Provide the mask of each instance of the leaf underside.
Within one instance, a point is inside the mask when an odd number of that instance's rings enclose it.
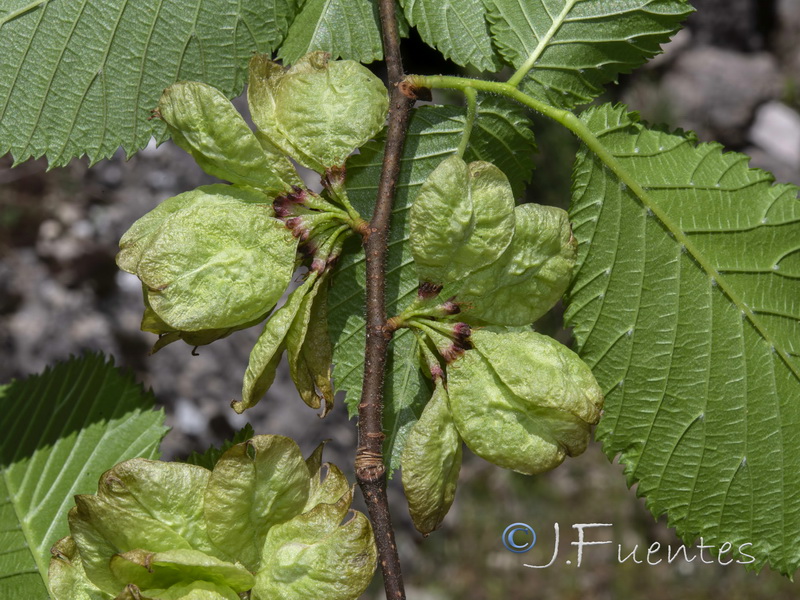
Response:
[[[65,165],[73,157],[87,155],[92,163],[111,155],[122,145],[129,156],[145,146],[153,135],[160,140],[165,139],[165,127],[159,120],[147,121],[164,88],[178,80],[196,80],[211,84],[230,97],[240,93],[245,80],[247,63],[253,52],[271,52],[280,44],[296,11],[296,0],[149,0],[138,2],[116,0],[69,2],[41,0],[35,3],[15,0],[0,8],[0,45],[4,55],[0,65],[0,156],[11,151],[16,163],[46,155],[51,166]]]
[[[570,108],[590,101],[602,92],[602,86],[616,79],[619,74],[629,72],[659,52],[661,46],[680,28],[680,24],[693,10],[686,0],[616,0],[612,2],[581,0],[485,0],[493,39],[505,61],[519,69],[530,57],[535,57],[532,69],[523,80],[522,89],[536,98],[556,106]]]
[[[502,170],[508,178],[516,199],[522,198],[533,174],[533,164],[536,146],[531,120],[525,108],[515,102],[501,96],[486,95],[478,98],[478,117],[464,158],[468,161],[478,160],[490,162]]]
[[[153,411],[154,398],[128,376],[123,374],[100,355],[87,355],[58,365],[42,374],[18,381],[0,389],[0,429],[6,433],[0,443],[0,598],[47,599],[48,595],[46,585],[51,545],[69,533],[66,516],[75,495],[95,492],[100,475],[117,463],[134,457],[157,458],[159,444],[166,432],[163,410]]]
[[[610,459],[619,454],[630,485],[635,483],[654,515],[667,514],[671,525],[688,542],[699,536],[718,548],[727,541],[756,557],[755,569],[767,564],[788,575],[800,565],[800,448],[796,442],[800,419],[800,203],[795,186],[773,184],[770,174],[747,167],[748,156],[724,152],[718,144],[698,144],[692,135],[648,129],[622,108],[606,106],[588,111],[581,117],[620,166],[644,189],[632,189],[584,147],[575,165],[571,217],[581,250],[566,317],[574,329],[582,358],[589,363],[606,394],[605,414],[596,433]]]
[[[435,167],[457,149],[465,124],[465,110],[450,106],[416,108],[412,116],[405,145],[392,216],[392,225],[387,264],[387,311],[389,315],[397,314],[414,299],[419,284],[408,241],[408,223],[409,209],[421,184]],[[329,298],[330,333],[334,342],[334,379],[337,389],[347,391],[346,400],[351,416],[356,414],[363,379],[365,265],[363,253],[354,242],[335,272]],[[406,434],[420,415],[431,393],[430,382],[424,378],[418,366],[416,338],[405,328],[395,335],[391,346],[386,376],[384,413],[385,455],[390,471],[398,468]],[[533,144],[526,119],[517,110],[491,103],[484,121],[479,114],[465,158],[469,160],[488,160],[491,156],[500,165],[508,165],[516,171],[507,174],[517,183],[529,180],[532,167],[530,162],[520,170],[515,167],[520,158],[514,154],[516,144],[511,141],[511,123],[520,128],[518,134],[530,150]],[[371,214],[375,200],[382,161],[382,142],[370,142],[348,162],[348,195],[356,208],[366,219]]]
[[[416,27],[424,42],[436,48],[444,56],[463,66],[471,65],[482,71],[498,71],[501,64],[492,46],[486,18],[486,9],[483,0],[401,0],[405,14],[410,24]]]

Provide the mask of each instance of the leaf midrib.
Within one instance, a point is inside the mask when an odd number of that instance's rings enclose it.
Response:
[[[568,0],[565,4],[561,12],[556,19],[553,19],[551,26],[521,67],[512,76],[507,83],[514,86],[518,85],[533,67],[565,21],[568,14],[580,0]],[[532,24],[528,22],[532,32],[534,30]]]

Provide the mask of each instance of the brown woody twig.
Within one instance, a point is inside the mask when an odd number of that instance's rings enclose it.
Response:
[[[367,275],[366,288],[366,339],[364,375],[361,400],[358,409],[359,440],[355,463],[356,477],[365,499],[374,531],[387,600],[399,600],[405,598],[399,559],[390,516],[386,486],[386,473],[382,450],[384,436],[382,428],[383,387],[388,345],[393,333],[386,326],[387,319],[385,307],[385,267],[391,215],[412,101],[398,87],[404,76],[400,52],[394,0],[380,0],[380,14],[383,43],[391,96],[385,150],[375,208],[364,242]]]

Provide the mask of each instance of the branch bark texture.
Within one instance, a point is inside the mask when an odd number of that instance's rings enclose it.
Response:
[[[388,85],[391,97],[382,170],[375,207],[364,242],[366,261],[366,339],[364,375],[358,422],[359,429],[358,444],[355,466],[356,477],[365,499],[374,531],[387,600],[398,600],[406,598],[388,503],[385,466],[382,451],[384,436],[382,428],[383,389],[387,350],[393,332],[386,327],[387,319],[385,304],[385,267],[391,215],[412,101],[401,92],[398,85],[404,78],[394,0],[380,0],[380,13],[384,52],[388,73]]]

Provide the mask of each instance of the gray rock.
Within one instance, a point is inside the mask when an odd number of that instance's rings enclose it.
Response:
[[[800,171],[800,114],[783,103],[773,101],[763,105],[758,109],[754,122],[750,129],[748,136],[751,141],[769,154],[791,167]]]
[[[19,308],[3,320],[3,325],[7,328],[14,351],[9,362],[4,361],[4,370],[14,377],[43,370],[48,365],[83,351],[99,351],[119,355],[120,351],[107,315],[97,311],[92,290],[87,286],[70,288],[53,278],[50,272],[31,250],[21,250],[7,260],[14,274],[9,283],[12,293],[19,297]]]
[[[741,147],[746,140],[746,131],[758,106],[777,97],[781,91],[781,80],[774,57],[766,53],[745,54],[708,47],[700,47],[682,53],[659,85],[662,108],[672,115],[668,122],[697,132],[702,141],[716,140],[728,146]]]

